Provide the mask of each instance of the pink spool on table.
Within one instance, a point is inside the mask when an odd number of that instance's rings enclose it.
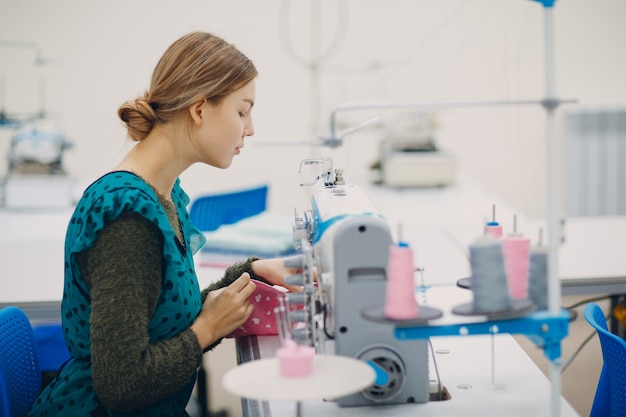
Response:
[[[417,318],[419,314],[419,309],[415,295],[415,288],[414,275],[415,269],[413,261],[413,252],[410,246],[404,242],[400,242],[396,245],[391,245],[389,249],[389,255],[387,271],[387,280],[384,312],[385,318],[396,320],[408,320]]]
[[[530,239],[524,237],[516,232],[516,220],[514,217],[514,232],[502,238],[503,251],[510,296],[513,299],[527,299],[528,295],[528,276],[530,257],[530,248],[531,244]]]
[[[313,373],[314,367],[315,348],[311,346],[298,345],[294,340],[287,339],[280,348],[277,349],[276,354],[279,360],[280,375],[287,377],[304,377]]]
[[[311,346],[300,345],[293,340],[292,329],[292,325],[289,316],[289,303],[282,297],[278,299],[278,306],[274,310],[280,343],[280,347],[276,351],[276,355],[279,361],[280,375],[287,377],[304,377],[310,375],[314,369],[314,360],[316,352],[315,348]]]

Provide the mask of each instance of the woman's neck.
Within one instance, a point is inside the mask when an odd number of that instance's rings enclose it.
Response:
[[[159,131],[153,131],[146,138],[139,142],[129,151],[125,157],[114,170],[124,170],[132,172],[144,179],[147,182],[160,194],[166,198],[171,200],[171,191],[176,180],[180,175],[189,165],[182,162],[179,151],[175,145],[176,143],[171,136]]]

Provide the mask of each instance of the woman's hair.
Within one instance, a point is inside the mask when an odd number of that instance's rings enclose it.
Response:
[[[213,34],[202,32],[193,32],[182,37],[173,43],[165,52],[154,69],[149,90],[142,96],[122,104],[118,110],[118,116],[126,124],[130,138],[138,142],[146,137],[155,125],[171,121],[179,114],[189,108],[201,95],[214,104],[219,104],[224,97],[247,84],[257,76],[257,71],[253,63],[233,45]]]

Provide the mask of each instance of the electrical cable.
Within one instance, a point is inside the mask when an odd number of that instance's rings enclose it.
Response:
[[[408,54],[394,65],[372,89],[380,88],[396,72],[402,67],[408,64],[411,59],[426,46],[435,35],[448,26],[450,22],[462,12],[470,2],[465,2],[448,16],[431,32]],[[491,84],[504,76],[507,72],[509,68],[519,62],[521,54],[525,47],[528,36],[520,36],[518,48],[513,48],[518,51],[514,58],[505,62],[501,70],[492,78],[482,86],[476,89],[472,96],[476,96],[488,88]],[[441,70],[448,66],[454,56],[455,56],[462,50],[469,39],[476,33],[476,29],[492,9],[493,1],[481,17],[476,21],[477,23],[472,30],[464,39],[462,43],[456,48],[455,53],[451,55],[450,59],[439,66],[438,70],[433,73],[433,77],[438,74]],[[526,16],[526,23],[520,26],[525,28],[529,26],[534,15],[529,11]],[[413,94],[420,88],[419,87],[411,93]],[[424,84],[430,84],[430,82],[425,82]],[[520,35],[525,34],[520,31]]]
[[[397,61],[386,74],[384,74],[382,78],[371,90],[375,90],[379,88],[388,80],[392,77],[394,73],[404,66],[419,52],[427,45],[429,44],[431,39],[442,30],[447,27],[450,23],[463,9],[470,4],[471,0],[467,0],[459,7],[446,17],[429,33],[406,55]]]
[[[436,376],[438,389],[438,400],[443,400],[443,396],[444,394],[442,388],[441,380],[438,369],[437,362],[435,356],[435,352],[430,338],[427,339],[432,358]],[[424,268],[416,268],[416,272],[420,272],[420,278],[422,289],[421,287],[422,293],[422,299],[423,305],[427,306],[426,286],[424,278]]]
[[[479,19],[477,19],[474,25],[466,36],[462,40],[455,50],[451,53],[446,61],[441,64],[432,72],[428,78],[424,78],[417,86],[404,96],[404,99],[414,97],[419,89],[426,85],[432,84],[432,80],[445,68],[449,66],[455,56],[456,56],[466,47],[468,42],[471,40],[483,21],[489,14],[493,10],[492,6],[495,0],[492,1]],[[470,2],[466,1],[443,21],[434,31],[430,33],[424,41],[423,41],[406,56],[387,74],[376,84],[368,91],[374,91],[384,85],[398,69],[407,64],[411,58],[427,44],[431,37],[442,29],[460,13]],[[390,110],[380,112],[380,117],[384,117]]]
[[[440,64],[436,70],[432,73],[430,77],[426,79],[422,79],[420,84],[406,95],[406,97],[415,97],[420,88],[425,85],[431,85],[434,78],[453,62],[453,58],[457,56],[463,50],[478,31],[478,29],[492,10],[492,6],[495,0],[493,0],[480,18],[476,19],[474,25],[470,31],[451,53],[446,61]]]
[[[610,296],[606,295],[602,296],[601,296],[582,300],[566,308],[569,310],[573,309],[586,304],[590,302],[593,302],[605,300],[610,298]]]
[[[435,357],[435,353],[430,338],[428,338],[429,349],[430,349],[436,376],[437,379],[438,389],[439,400],[443,400],[443,392],[442,388],[441,381]]]
[[[504,65],[496,75],[481,86],[476,89],[472,96],[478,95],[485,90],[495,82],[501,78],[507,73],[509,69],[518,63],[522,54],[526,47],[528,38],[527,33],[523,31],[520,31],[520,39],[516,42],[517,47],[511,49],[517,51],[513,58],[504,61]],[[524,23],[520,24],[521,29],[530,27],[535,15],[528,9]]]
[[[322,310],[323,312],[323,329],[324,333],[329,340],[334,340],[334,334],[330,334],[328,331],[327,320],[327,306],[325,303]]]
[[[564,363],[561,369],[561,376],[564,372],[574,360],[582,350],[587,343],[596,335],[596,331],[593,331],[581,344],[566,363]]]
[[[297,63],[305,67],[309,68],[314,65],[319,68],[321,63],[334,54],[347,34],[347,24],[341,22],[347,22],[348,10],[347,1],[343,0],[337,1],[338,9],[338,21],[332,38],[329,46],[316,57],[312,57],[308,60],[302,57],[298,54],[293,46],[289,41],[291,38],[288,26],[290,7],[293,0],[282,0],[279,6],[279,39],[287,56]]]
[[[594,339],[593,338],[597,333],[598,332],[594,330],[581,344],[576,350],[567,362],[562,366],[561,371],[561,375],[565,371],[578,355],[590,340]],[[607,322],[610,316],[610,314],[604,317]]]

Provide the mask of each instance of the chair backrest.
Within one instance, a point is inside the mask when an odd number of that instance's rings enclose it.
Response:
[[[595,303],[589,303],[585,306],[584,315],[585,319],[597,332],[600,341],[603,358],[603,365],[590,415],[591,417],[614,416],[626,416],[626,341],[608,330],[605,314],[599,305]]]
[[[29,410],[41,391],[41,375],[37,349],[30,321],[22,310],[13,306],[0,308],[0,369],[4,386],[0,388],[4,391],[0,396],[3,400],[2,408],[4,416],[22,416]]]
[[[202,231],[211,231],[215,230],[224,224],[231,224],[243,219],[263,212],[266,208],[267,202],[268,186],[264,185],[258,187],[240,191],[209,195],[198,197],[191,203],[190,210],[190,219],[195,226]]]
[[[40,367],[42,372],[58,372],[62,365],[70,359],[70,354],[65,342],[63,329],[61,322],[41,322],[33,325],[33,332],[37,348]]]

